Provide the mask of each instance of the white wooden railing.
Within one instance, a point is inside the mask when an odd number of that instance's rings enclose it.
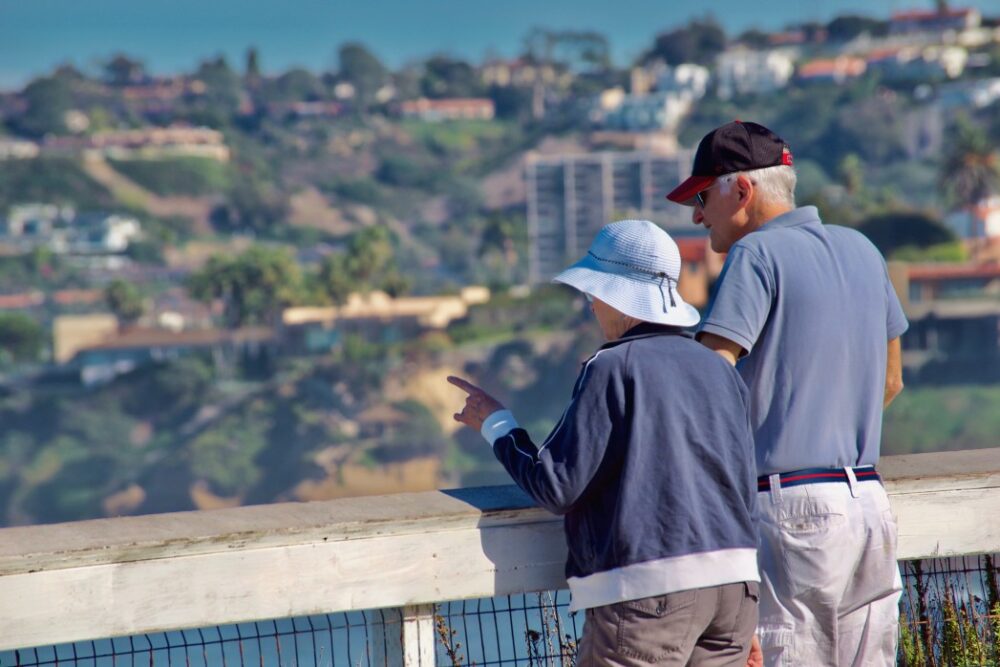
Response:
[[[386,638],[390,664],[434,664],[433,602],[564,588],[564,543],[560,519],[536,507],[513,485],[317,502],[130,517],[0,530],[0,650],[170,630],[351,610],[386,609],[399,620]],[[883,458],[880,466],[899,522],[901,560],[1000,552],[1000,449]]]

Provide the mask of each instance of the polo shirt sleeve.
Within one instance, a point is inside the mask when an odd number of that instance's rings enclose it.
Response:
[[[741,246],[736,246],[731,249],[719,278],[714,298],[698,332],[712,333],[740,345],[747,354],[751,352],[767,320],[775,298],[774,282],[766,263],[753,251]]]
[[[902,335],[908,328],[908,323],[897,295],[888,275],[887,268],[883,260],[884,281],[886,296],[887,312],[886,328],[887,326],[887,339],[892,340]]]

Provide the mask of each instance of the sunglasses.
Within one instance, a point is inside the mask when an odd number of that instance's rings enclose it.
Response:
[[[704,209],[706,205],[706,200],[703,194],[720,183],[717,181],[711,185],[696,194],[694,198],[700,208]]]

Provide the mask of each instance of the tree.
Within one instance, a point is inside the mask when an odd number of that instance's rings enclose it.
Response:
[[[916,248],[925,248],[956,241],[955,234],[940,222],[923,213],[910,211],[897,211],[871,217],[861,222],[856,228],[868,237],[884,256],[888,257],[896,251],[905,247]]]
[[[873,36],[885,36],[888,32],[888,22],[863,16],[849,15],[841,15],[830,21],[825,28],[830,40],[836,42],[845,42],[866,33]]]
[[[43,346],[45,334],[41,326],[33,319],[21,313],[0,313],[0,358],[5,357],[18,361],[29,361],[36,360]]]
[[[256,47],[251,47],[247,50],[244,77],[247,86],[251,88],[258,86],[261,80],[261,73],[259,63],[259,55]]]
[[[400,154],[388,154],[383,159],[375,173],[376,179],[391,186],[414,188],[437,193],[443,180],[443,173],[432,168],[427,160],[415,160]]]
[[[427,407],[418,401],[411,399],[392,404],[393,408],[406,415],[406,420],[399,426],[393,429],[389,436],[371,450],[372,456],[380,463],[387,463],[405,461],[420,457],[440,455],[447,445],[447,440],[438,421]]]
[[[611,68],[610,50],[607,38],[599,33],[591,31],[554,31],[535,27],[524,39],[524,53],[531,62],[562,66],[577,71],[601,71]]]
[[[905,156],[905,146],[903,134],[903,118],[904,108],[901,101],[891,96],[878,97],[867,97],[846,105],[841,99],[833,122],[826,126],[826,131],[821,140],[826,149],[824,158],[829,161],[826,166],[834,169],[841,157],[853,153],[867,163],[884,164]]]
[[[486,94],[494,103],[496,117],[503,119],[514,119],[523,120],[530,117],[532,109],[532,91],[520,87],[492,85]]]
[[[764,49],[770,47],[771,43],[771,37],[770,33],[752,28],[743,32],[736,38],[736,42],[751,49]]]
[[[104,78],[110,85],[120,87],[140,83],[145,79],[146,75],[143,63],[137,60],[134,60],[123,54],[119,53],[114,56],[111,60],[104,64]]]
[[[211,257],[204,267],[190,276],[187,285],[192,298],[207,302],[220,298],[224,305],[226,326],[234,328],[250,324],[272,324],[277,321],[282,309],[299,302],[303,293],[303,281],[298,265],[287,250],[255,245],[236,257],[217,255]]]
[[[242,174],[232,180],[226,203],[216,208],[212,214],[212,221],[216,226],[225,231],[269,232],[287,218],[290,208],[289,199],[273,183],[252,174]]]
[[[123,324],[130,325],[135,323],[144,314],[144,305],[142,296],[139,290],[131,283],[121,279],[115,279],[104,289],[104,300],[108,307]]]
[[[236,112],[240,105],[242,94],[242,82],[239,76],[229,65],[225,58],[220,57],[202,62],[194,76],[205,85],[205,93],[202,97],[202,101],[210,115],[215,118],[214,124],[218,125],[223,123]]]
[[[967,117],[959,116],[950,132],[950,141],[946,141],[947,148],[942,164],[941,181],[943,188],[953,202],[961,206],[972,206],[991,195],[1000,191],[1000,155],[990,141],[985,131],[971,122]]]
[[[363,45],[359,43],[347,43],[340,48],[338,54],[340,79],[353,85],[355,92],[355,98],[360,109],[365,110],[374,102],[376,92],[386,83],[388,76],[388,71],[378,58],[374,55]]]
[[[849,153],[838,163],[837,172],[838,179],[848,193],[853,196],[858,195],[864,188],[864,174],[863,165],[857,154]]]
[[[293,68],[266,84],[261,92],[261,97],[267,102],[285,102],[322,99],[324,93],[324,87],[322,83],[314,74],[302,68]]]
[[[70,83],[63,77],[54,76],[32,80],[21,93],[26,105],[25,113],[16,120],[16,129],[21,133],[34,138],[40,138],[47,134],[65,134],[67,130],[65,119],[66,112],[70,110],[72,105],[72,91]]]
[[[660,58],[671,66],[686,63],[709,65],[713,63],[716,57],[726,47],[726,35],[721,26],[712,17],[692,20],[687,26],[657,35],[653,46],[642,59],[647,62]]]
[[[343,253],[328,256],[321,265],[319,279],[321,287],[334,303],[343,304],[352,292],[381,289],[395,296],[407,292],[409,281],[396,265],[392,233],[384,226],[373,226],[352,234],[349,238]]]
[[[434,56],[426,61],[420,83],[421,92],[424,96],[432,98],[465,97],[475,97],[482,94],[483,90],[481,81],[475,69],[467,62],[445,56]]]

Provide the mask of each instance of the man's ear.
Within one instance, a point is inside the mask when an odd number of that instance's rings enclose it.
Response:
[[[737,190],[739,204],[741,208],[746,207],[749,203],[754,192],[754,186],[751,180],[748,176],[742,174],[737,177],[735,185]]]

